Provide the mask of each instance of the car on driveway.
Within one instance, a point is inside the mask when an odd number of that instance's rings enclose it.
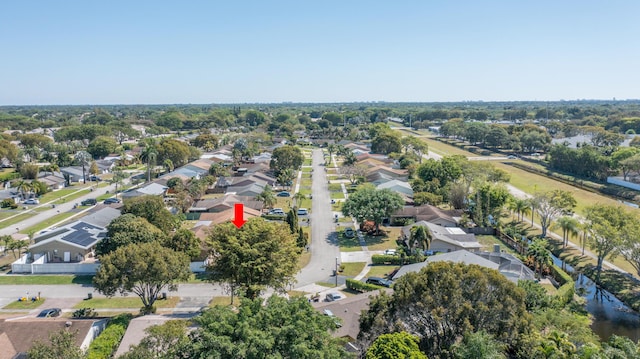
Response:
[[[298,215],[307,215],[309,214],[308,209],[304,208],[299,208],[297,212]]]
[[[59,308],[50,308],[48,309],[42,310],[37,316],[37,317],[42,318],[52,317],[56,317],[60,316],[61,312],[61,309]]]
[[[270,215],[286,215],[282,208],[273,208],[267,213]]]
[[[286,191],[282,191],[282,192],[277,193],[277,197],[291,197],[291,194],[290,193]]]
[[[349,238],[353,238],[355,235],[355,231],[351,228],[346,228],[344,232],[345,237]]]
[[[109,198],[105,199],[103,203],[106,204],[111,204],[120,203],[120,199],[114,198]]]
[[[392,281],[387,279],[376,277],[369,277],[366,281],[367,284],[371,284],[379,286],[390,287],[394,284],[393,283]]]
[[[513,155],[510,155],[506,157],[509,159],[517,159],[517,156]]]
[[[330,292],[332,293],[328,293],[325,298],[325,301],[330,302],[331,302],[343,299],[345,297],[341,294],[336,292]]]
[[[39,204],[39,200],[34,198],[31,198],[24,201],[23,204],[30,205],[35,205]]]
[[[397,254],[395,249],[388,249],[384,251],[384,255],[395,255]]]

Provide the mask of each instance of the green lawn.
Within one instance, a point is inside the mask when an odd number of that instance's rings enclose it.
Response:
[[[104,309],[115,308],[119,309],[126,308],[141,308],[143,305],[141,299],[136,296],[129,296],[125,297],[101,298],[95,298],[84,300],[73,307],[75,309],[87,308],[100,309]],[[167,296],[167,300],[156,300],[154,304],[157,308],[174,308],[181,299],[178,297]]]
[[[69,275],[5,275],[0,277],[0,285],[42,285],[87,284],[91,284],[92,282],[93,276]]]
[[[302,178],[300,184],[301,187],[311,187],[312,183],[312,180],[308,178]]]
[[[367,264],[364,262],[346,262],[341,264],[344,268],[343,272],[340,274],[342,275],[350,277],[354,277],[358,275],[364,268]]]
[[[225,306],[229,306],[231,303],[231,297],[229,296],[214,296],[210,302],[209,301],[209,306],[212,307],[218,305]],[[233,306],[238,306],[240,303],[240,299],[238,296],[234,296]]]
[[[3,307],[3,309],[20,310],[29,310],[34,309],[38,307],[44,303],[44,298],[40,298],[40,300],[35,301],[31,301],[29,297],[28,299],[30,300],[24,301],[20,301],[16,300]]]
[[[63,221],[68,218],[73,216],[77,214],[76,212],[64,212],[48,218],[41,222],[33,226],[25,228],[20,230],[20,233],[26,234],[33,233],[37,233],[44,229],[49,227],[56,223]]]
[[[364,238],[366,243],[369,250],[379,250],[394,249],[397,247],[396,240],[401,232],[401,227],[386,227],[380,226],[380,230],[384,233],[382,236],[373,236],[365,235]]]
[[[345,228],[339,227],[337,230],[338,242],[340,250],[346,252],[361,251],[362,248],[356,235],[352,238],[348,238],[343,235],[344,229]]]
[[[475,237],[482,246],[484,251],[489,251],[489,252],[493,251],[494,244],[500,244],[501,250],[513,255],[518,255],[514,250],[499,239],[498,237],[490,235],[476,235]]]
[[[333,199],[344,199],[345,197],[343,192],[330,192],[330,198]]]
[[[388,278],[388,274],[392,273],[395,270],[400,267],[393,265],[371,265],[369,271],[367,275],[369,277],[377,277]]]
[[[310,174],[312,172],[313,168],[311,167],[302,167],[303,176],[308,173]]]
[[[342,192],[342,187],[340,183],[332,183],[327,187],[329,187],[329,191],[334,192]]]

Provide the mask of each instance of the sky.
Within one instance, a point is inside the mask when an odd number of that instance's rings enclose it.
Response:
[[[359,102],[544,101],[588,99],[640,99],[640,0],[593,1],[589,0],[474,1],[436,0],[402,1],[353,0],[331,1],[260,1],[226,0],[144,1],[28,0],[4,1],[0,9],[0,105],[147,104],[189,104],[309,102]]]

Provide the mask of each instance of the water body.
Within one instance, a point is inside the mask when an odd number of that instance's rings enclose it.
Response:
[[[637,342],[640,340],[640,314],[631,309],[613,295],[607,291],[602,289],[598,289],[593,281],[583,274],[575,272],[574,268],[555,257],[553,257],[554,264],[564,268],[567,273],[571,274],[575,281],[576,293],[581,296],[586,300],[586,310],[593,316],[592,330],[604,341],[608,340],[611,335],[625,336]]]

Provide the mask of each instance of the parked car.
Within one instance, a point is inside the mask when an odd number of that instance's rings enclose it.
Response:
[[[121,199],[114,198],[106,198],[103,203],[106,204],[113,204],[122,202],[119,200]]]
[[[91,181],[95,181],[97,182],[103,180],[100,177],[93,175],[89,177],[90,182]]]
[[[59,308],[51,308],[43,310],[36,316],[40,318],[52,317],[56,317],[60,316],[61,312],[61,309]]]
[[[517,159],[517,156],[513,155],[510,155],[506,157],[509,159]]]
[[[344,232],[345,237],[349,238],[353,238],[355,235],[355,231],[351,228],[346,228]]]
[[[23,204],[30,205],[34,205],[39,204],[39,200],[34,198],[29,198],[23,202]]]
[[[86,206],[91,205],[95,205],[97,204],[97,200],[94,198],[90,199],[82,200],[81,205]]]
[[[334,292],[330,292],[332,293],[328,293],[325,298],[325,301],[330,302],[336,301],[345,298],[340,293]]]
[[[529,156],[535,157],[539,157],[542,155],[539,153],[531,153],[531,155]]]
[[[395,249],[388,249],[384,251],[384,255],[395,255],[397,254]]]
[[[291,194],[290,193],[286,191],[282,191],[282,192],[277,193],[277,197],[291,197]]]
[[[376,277],[369,277],[366,281],[367,284],[372,284],[380,286],[389,287],[391,287],[393,284],[394,283],[390,280],[382,278]]]
[[[298,215],[307,215],[309,214],[308,209],[304,208],[299,208],[297,212]]]
[[[270,215],[286,215],[282,208],[273,208],[267,213]]]

